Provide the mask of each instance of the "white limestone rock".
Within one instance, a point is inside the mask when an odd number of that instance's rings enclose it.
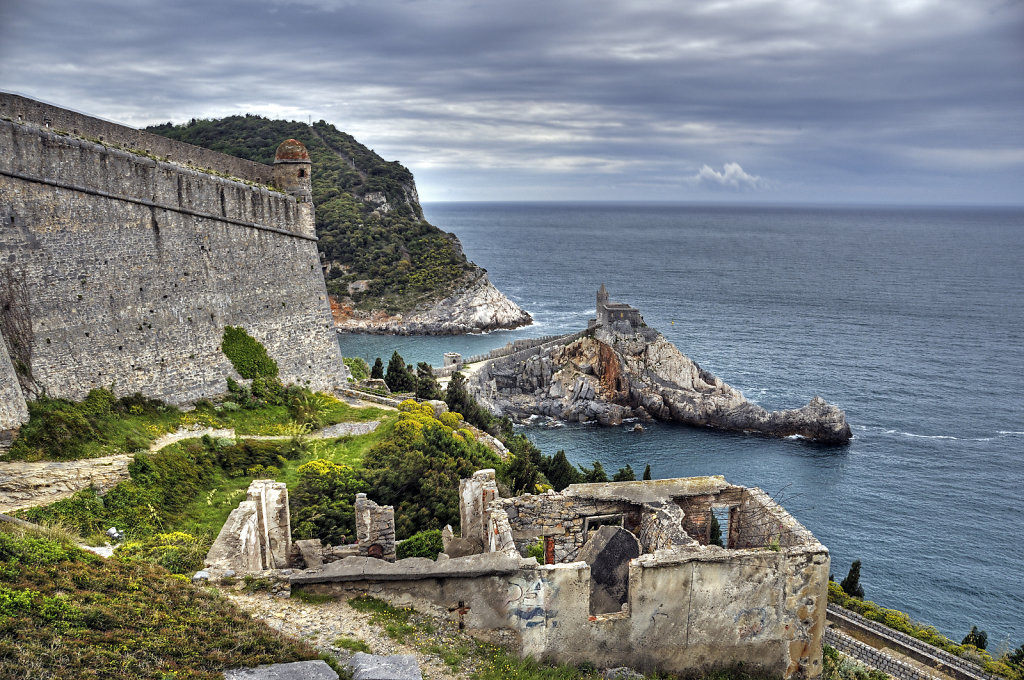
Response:
[[[387,315],[355,312],[347,318],[336,320],[336,326],[339,330],[364,333],[410,335],[452,335],[483,332],[500,329],[510,329],[532,324],[531,315],[510,300],[494,286],[484,274],[468,285],[442,300],[417,308],[406,314]]]

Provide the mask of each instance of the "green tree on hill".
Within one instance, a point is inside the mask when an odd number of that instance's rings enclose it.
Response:
[[[855,560],[852,564],[847,577],[840,582],[840,586],[842,590],[852,597],[863,599],[865,594],[863,589],[859,582],[861,567],[861,560]]]
[[[968,645],[972,645],[976,647],[980,650],[985,650],[987,646],[987,632],[980,630],[975,626],[972,626],[971,630],[964,638],[961,644]]]
[[[371,370],[370,375],[371,379],[384,379],[384,374],[383,363],[380,357],[376,357],[375,361]]]
[[[147,128],[150,132],[264,164],[272,164],[278,144],[291,137],[305,144],[312,162],[312,188],[319,248],[324,258],[328,292],[338,298],[351,298],[356,308],[405,311],[422,302],[439,299],[484,274],[482,269],[467,261],[456,238],[425,221],[417,197],[412,173],[398,162],[388,162],[350,136],[322,120],[311,125],[295,121],[272,120],[248,114],[215,120],[194,120],[182,125],[163,124]],[[349,293],[349,284],[359,280],[369,282],[357,292]]]
[[[427,362],[420,362],[417,364],[416,377],[416,392],[415,396],[420,399],[434,400],[443,398],[440,388],[434,376],[432,367]]]
[[[412,392],[416,390],[416,376],[409,370],[404,361],[397,351],[394,352],[388,364],[387,372],[384,379],[387,384],[389,389],[393,392]]]

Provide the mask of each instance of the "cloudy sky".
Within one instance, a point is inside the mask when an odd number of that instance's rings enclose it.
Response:
[[[491,0],[0,0],[0,88],[135,126],[243,113],[331,122],[415,173],[423,200],[591,200],[1024,204],[1024,0]]]

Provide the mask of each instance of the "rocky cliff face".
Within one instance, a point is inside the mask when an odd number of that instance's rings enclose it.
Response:
[[[824,443],[843,443],[852,436],[843,411],[817,396],[801,409],[768,411],[746,400],[742,394],[692,361],[655,330],[645,327],[628,334],[601,328],[564,346],[543,350],[523,352],[489,362],[470,377],[470,388],[478,399],[494,412],[520,418],[538,414],[575,422],[596,421],[604,425],[617,425],[630,418],[663,420],[727,430],[754,432],[779,437],[797,435]]]
[[[419,306],[407,313],[391,315],[381,311],[367,312],[353,309],[349,306],[338,304],[332,305],[336,327],[343,331],[383,334],[423,334],[448,335],[484,332],[497,329],[512,329],[532,323],[532,317],[492,285],[485,274],[452,294],[438,301]]]

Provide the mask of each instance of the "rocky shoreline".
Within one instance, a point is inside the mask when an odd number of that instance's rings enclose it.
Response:
[[[615,327],[595,326],[589,333],[564,345],[540,347],[486,362],[468,377],[468,387],[475,397],[493,413],[523,419],[533,416],[546,416],[569,422],[595,422],[613,427],[628,419],[669,421],[724,430],[757,433],[774,437],[798,436],[824,444],[843,444],[853,436],[842,410],[817,396],[800,409],[769,411],[746,400],[742,393],[700,367],[655,330],[645,325],[637,328],[619,325]]]
[[[533,324],[531,315],[510,300],[490,282],[484,273],[468,285],[441,300],[418,307],[405,314],[390,315],[382,311],[364,312],[332,304],[336,330],[346,332],[395,335],[458,335],[504,329],[508,330]]]

